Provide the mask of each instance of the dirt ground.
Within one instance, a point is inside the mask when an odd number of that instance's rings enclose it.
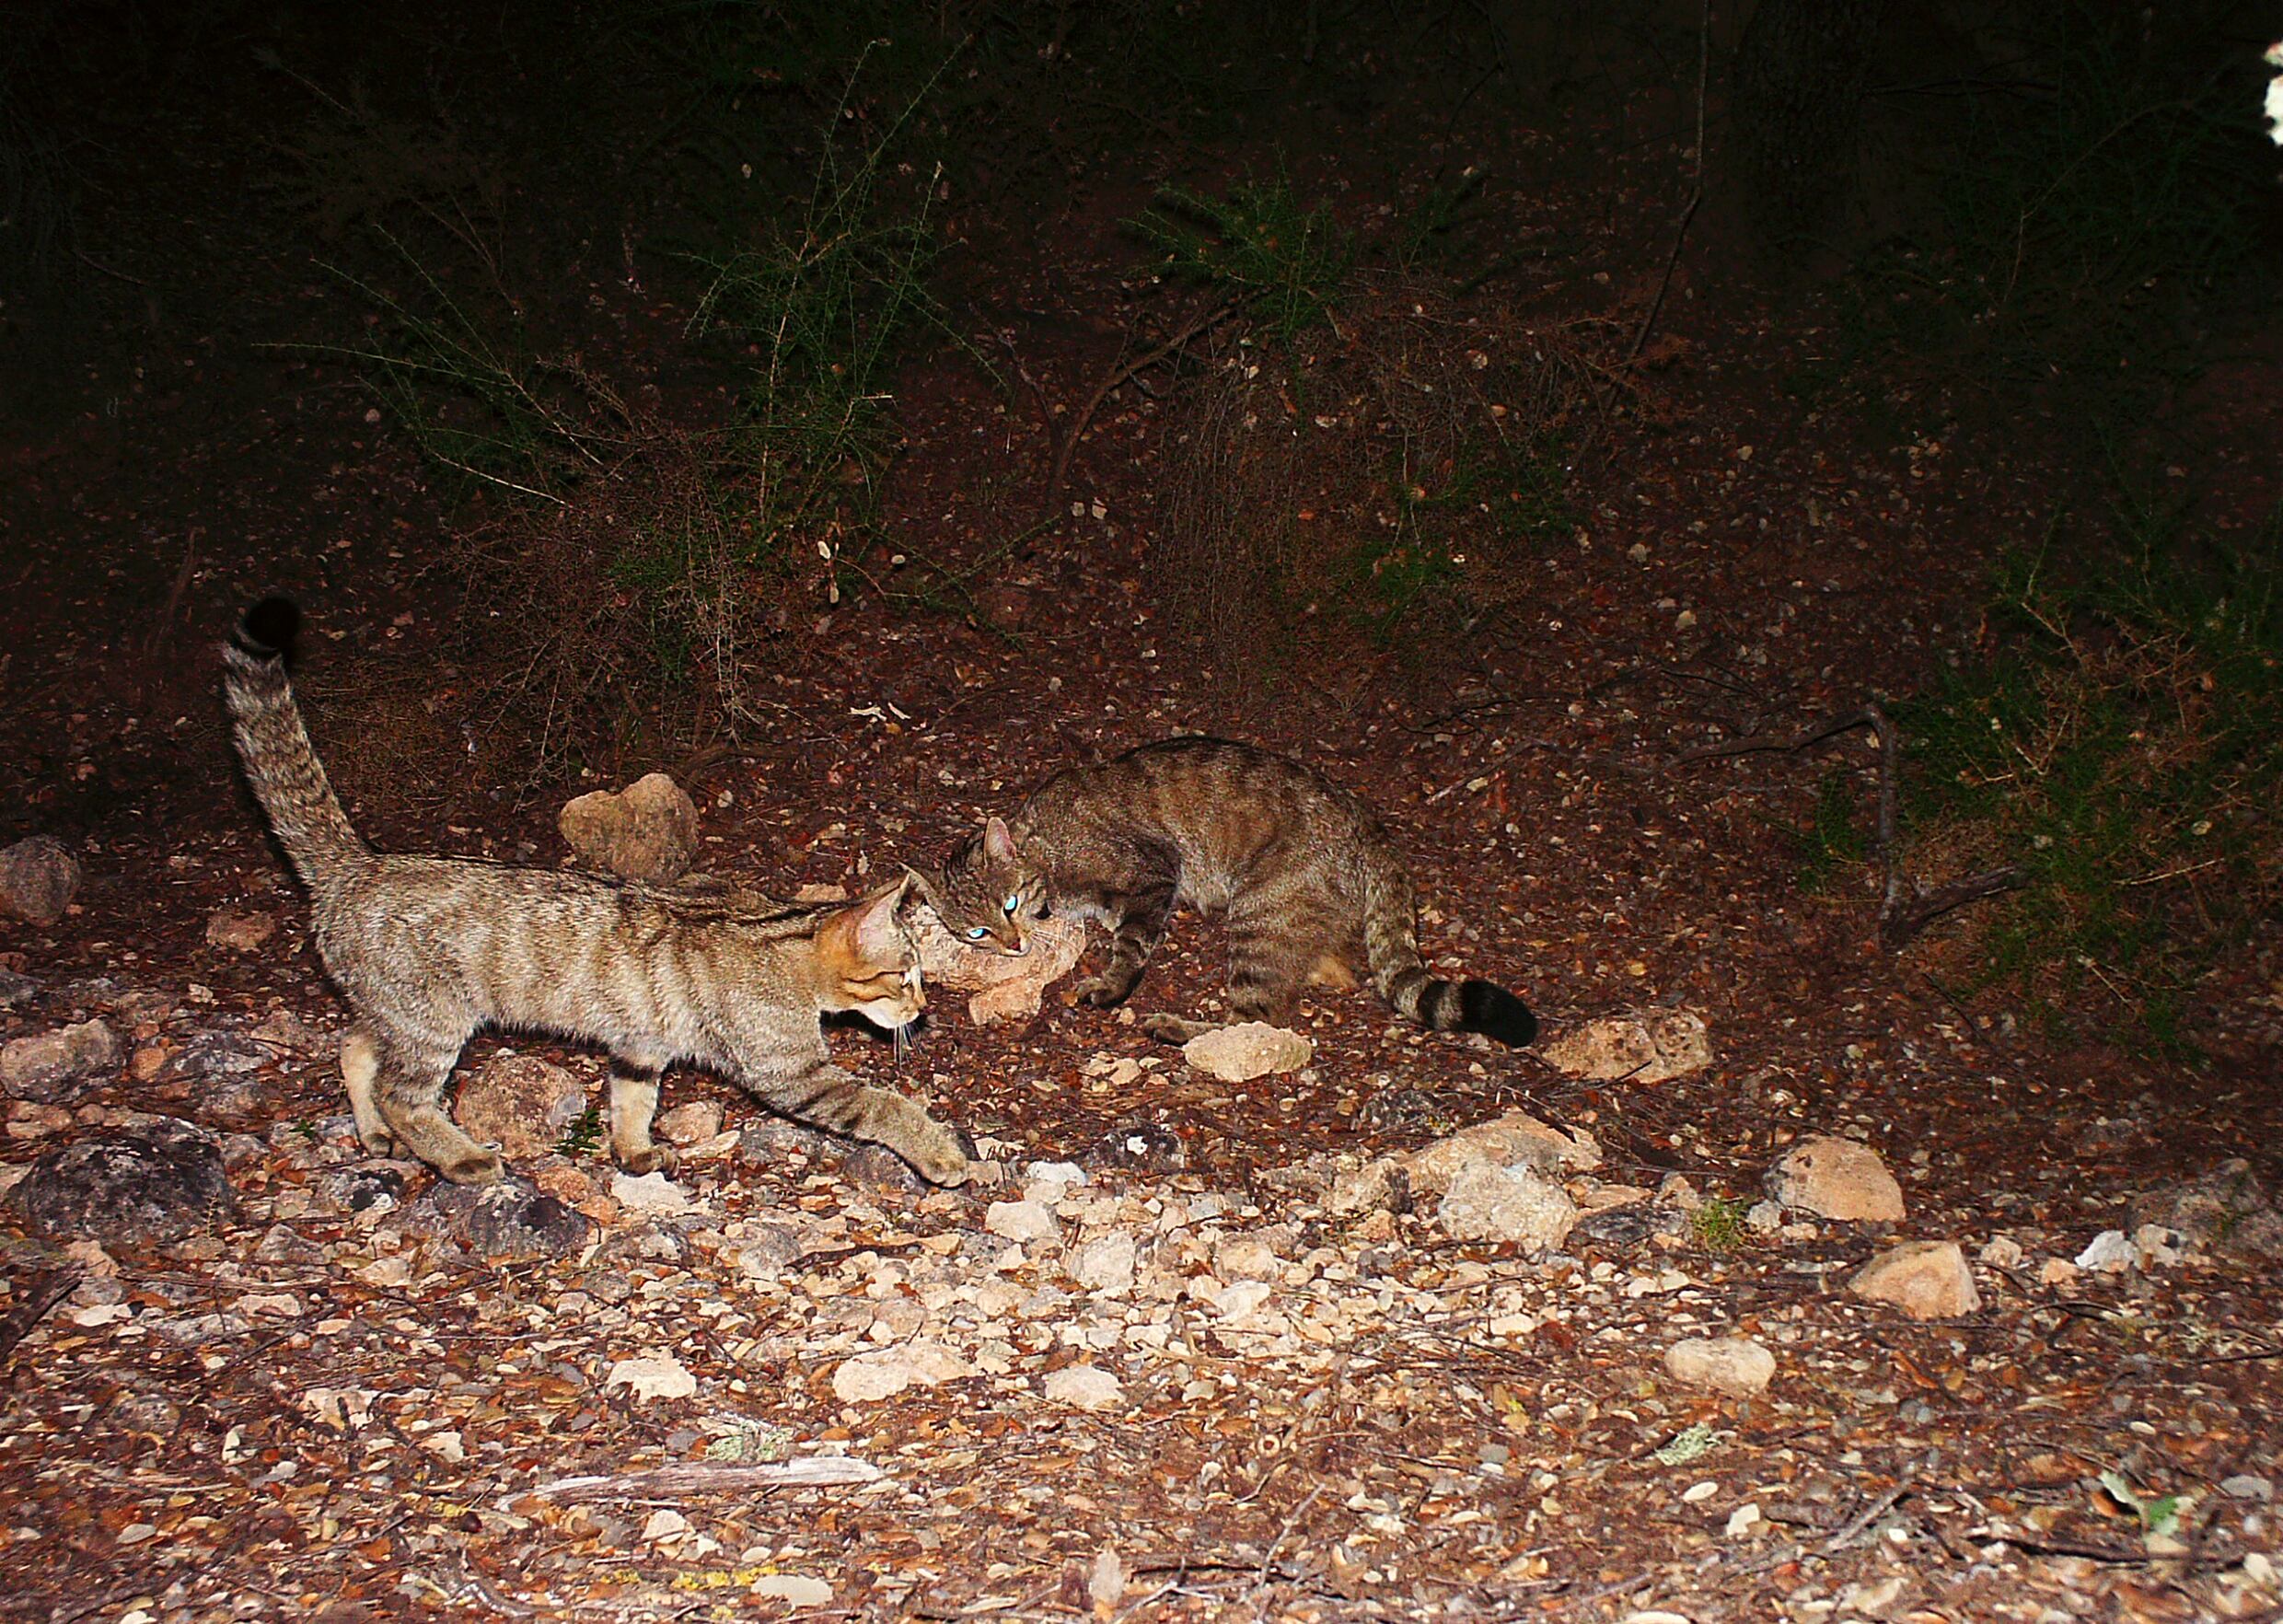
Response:
[[[1580,1081],[1538,1057],[1413,1032],[1360,992],[1306,1006],[1307,1067],[1241,1086],[1213,1082],[1115,1014],[1048,1005],[1035,1022],[977,1028],[940,996],[910,1058],[859,1028],[832,1035],[843,1064],[925,1096],[1002,1166],[987,1186],[939,1192],[819,1138],[777,1131],[730,1085],[678,1073],[666,1103],[713,1102],[726,1124],[656,1211],[613,1189],[606,1153],[574,1138],[522,1166],[596,1221],[568,1258],[492,1260],[439,1220],[425,1169],[368,1167],[349,1134],[331,1044],[343,1016],[306,940],[304,904],[232,770],[212,650],[238,605],[282,587],[307,609],[301,692],[347,803],[376,844],[560,863],[559,789],[527,795],[453,725],[457,549],[493,511],[455,503],[342,365],[264,346],[336,337],[348,307],[255,185],[278,111],[256,69],[193,41],[186,116],[110,109],[81,238],[106,320],[0,447],[0,842],[52,834],[85,865],[75,906],[52,927],[0,921],[0,964],[34,984],[0,1018],[6,1039],[99,1017],[122,1039],[118,1061],[58,1110],[10,1101],[6,1164],[156,1112],[220,1135],[237,1204],[226,1221],[158,1248],[70,1251],[0,1207],[6,1312],[69,1282],[0,1358],[0,1615],[31,1619],[887,1618],[2276,1618],[2283,1317],[2267,1266],[2218,1240],[2080,1270],[2072,1260],[2237,1156],[2277,1189],[2283,984],[2254,964],[2213,985],[2197,1066],[2048,1037],[2003,995],[1949,992],[1949,926],[1895,955],[1877,944],[1876,896],[1803,891],[1795,830],[1835,768],[1870,795],[1868,739],[1673,764],[1689,746],[1796,726],[1913,687],[1973,638],[1986,567],[2068,496],[2041,423],[1963,428],[1941,397],[1899,391],[1877,418],[1805,407],[1786,383],[1832,336],[1815,299],[1757,300],[1683,262],[1644,388],[1581,492],[1579,521],[1437,685],[1365,665],[1250,709],[1182,650],[1145,581],[1169,482],[1165,403],[1134,383],[1109,394],[1071,465],[1066,523],[999,558],[1053,458],[1039,405],[1069,417],[1117,359],[1153,155],[1098,168],[1026,216],[951,210],[949,278],[1037,388],[1004,399],[956,361],[915,360],[898,387],[890,524],[915,559],[980,564],[992,621],[872,599],[797,605],[816,633],[771,685],[772,725],[675,771],[701,806],[704,866],[788,894],[929,858],[1058,764],[1184,730],[1239,737],[1301,756],[1377,805],[1415,864],[1427,956],[1522,991],[1553,1035],[1615,1011],[1679,1007],[1703,1017],[1713,1063],[1669,1082]],[[1492,164],[1495,203],[1568,246],[1527,271],[1534,311],[1630,331],[1655,293],[1686,171],[1617,116],[1571,115],[1560,141],[1601,144],[1589,185],[1567,186],[1550,131],[1432,125],[1395,91],[1375,106],[1326,106],[1293,167],[1362,218],[1454,160]],[[1554,1255],[1449,1237],[1431,1205],[1338,1215],[1312,1177],[1518,1109],[1594,1138],[1603,1182],[1662,1193],[1584,1223]],[[1697,1196],[1752,1201],[1786,1147],[1816,1132],[1866,1140],[1901,1181],[1902,1222],[1692,1223]],[[616,243],[582,243],[559,275],[592,300],[597,351],[672,389],[684,308],[620,271]],[[1978,1307],[1930,1322],[1848,1293],[1854,1271],[1894,1239],[1954,1240],[1973,1267]],[[2221,411],[2227,434],[2181,437],[2219,515],[2251,524],[2277,501],[2275,414]],[[1180,919],[1133,1006],[1210,1011],[1223,962],[1211,922]],[[1773,1384],[1733,1398],[1668,1374],[1674,1341],[1735,1334],[1775,1353]],[[2272,401],[2273,367],[2246,362],[2212,386]],[[516,1039],[596,1089],[600,1057]]]

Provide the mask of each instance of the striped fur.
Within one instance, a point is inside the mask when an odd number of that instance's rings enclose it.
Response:
[[[246,777],[312,899],[312,934],[325,966],[354,1015],[341,1057],[360,1139],[376,1154],[405,1150],[458,1183],[489,1183],[503,1176],[498,1151],[473,1142],[446,1113],[443,1092],[466,1042],[486,1027],[544,1032],[597,1044],[614,1057],[608,1111],[614,1156],[631,1173],[673,1168],[673,1152],[650,1139],[661,1071],[677,1062],[697,1063],[734,1079],[776,1110],[852,1138],[884,1144],[934,1183],[964,1182],[968,1166],[958,1136],[899,1094],[866,1086],[831,1063],[817,1017],[849,1010],[899,1034],[924,1008],[916,952],[898,915],[908,881],[848,905],[796,909],[726,887],[696,882],[662,889],[576,872],[509,866],[475,859],[376,853],[355,834],[310,745],[285,673],[277,626],[291,633],[291,615],[266,603],[250,612],[225,653],[226,699]]]
[[[1142,747],[1104,763],[1062,771],[1037,788],[1011,819],[991,818],[921,884],[946,927],[968,941],[1014,954],[1024,950],[1026,923],[1047,911],[1100,921],[1114,936],[1106,968],[1077,989],[1080,999],[1097,1007],[1119,1004],[1133,992],[1177,904],[1225,915],[1230,945],[1229,1004],[1238,1018],[1280,1018],[1305,984],[1352,985],[1360,970],[1389,1006],[1429,1029],[1481,1032],[1517,1048],[1534,1039],[1537,1022],[1519,998],[1489,981],[1437,980],[1419,954],[1411,883],[1383,825],[1366,803],[1298,762],[1252,747],[1211,738],[1178,737]],[[1177,1038],[1201,1029],[1199,1023],[1157,1015],[1144,1024],[1158,1036]]]

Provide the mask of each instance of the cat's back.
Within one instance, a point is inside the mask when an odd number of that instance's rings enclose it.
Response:
[[[1137,834],[1169,844],[1179,853],[1188,884],[1205,900],[1256,878],[1260,866],[1347,854],[1380,840],[1375,820],[1363,804],[1297,760],[1257,747],[1203,736],[1185,736],[1143,745],[1102,763],[1068,770],[1039,788],[1026,811],[1031,825],[1060,845],[1092,832]]]

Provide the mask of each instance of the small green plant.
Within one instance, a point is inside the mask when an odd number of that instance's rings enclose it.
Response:
[[[1722,1440],[1722,1435],[1708,1422],[1698,1421],[1683,1430],[1651,1453],[1651,1457],[1660,1464],[1673,1466],[1688,1464],[1712,1452]]]
[[[2176,1048],[2184,1007],[2196,978],[2283,898],[2283,851],[2277,835],[2283,800],[2283,528],[2272,523],[2249,541],[2196,535],[2146,507],[2122,515],[2126,551],[2062,574],[2050,546],[2008,563],[1989,619],[1989,647],[1902,715],[1914,744],[1906,811],[1916,853],[1950,867],[2019,864],[2021,885],[1975,916],[1983,984],[2014,982],[2049,1020],[2074,993],[2092,992],[2158,1047]]]
[[[593,1154],[600,1148],[603,1133],[599,1108],[590,1104],[569,1127],[556,1146],[556,1154],[568,1158],[574,1158]]]
[[[1281,172],[1269,181],[1237,183],[1222,198],[1170,187],[1159,192],[1157,204],[1133,222],[1134,228],[1162,251],[1162,267],[1167,273],[1220,287],[1252,307],[1264,327],[1287,346],[1303,331],[1327,319],[1336,306],[1355,252],[1351,238],[1336,222],[1327,203],[1304,208]]]
[[[1800,856],[1800,884],[1802,889],[1822,895],[1835,890],[1838,876],[1860,865],[1869,856],[1869,840],[1857,820],[1858,792],[1851,774],[1840,770],[1826,772],[1819,782],[1815,806],[1808,826],[1792,833]]]
[[[1691,1238],[1700,1247],[1710,1251],[1723,1253],[1735,1251],[1744,1244],[1746,1233],[1745,1216],[1749,1204],[1738,1197],[1709,1197],[1688,1214],[1688,1228]]]
[[[2157,1496],[2142,1496],[2122,1471],[2106,1468],[2098,1475],[2103,1490],[2119,1505],[2138,1515],[2145,1534],[2161,1537],[2176,1537],[2187,1504],[2178,1492]]]

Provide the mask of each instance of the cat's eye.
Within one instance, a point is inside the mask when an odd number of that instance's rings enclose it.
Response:
[[[964,934],[969,941],[980,941],[986,938],[990,934],[988,927],[980,926],[974,926],[967,929]]]
[[[1011,917],[1015,914],[1020,905],[1021,899],[1018,895],[1010,894],[1002,901],[1002,911]]]

